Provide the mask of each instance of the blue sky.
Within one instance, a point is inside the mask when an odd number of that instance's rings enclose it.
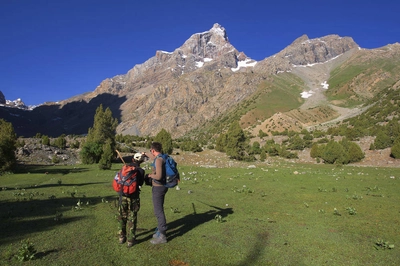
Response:
[[[214,23],[218,23],[226,29],[231,44],[251,58],[259,61],[280,51],[305,33],[312,39],[332,34],[351,37],[363,48],[377,48],[400,41],[400,3],[392,0],[300,1],[286,0],[274,1],[246,1],[232,0],[228,1],[204,0],[168,1],[148,0],[144,1],[124,0],[103,1],[105,0],[0,0],[0,89],[8,100],[20,98],[28,105],[34,105],[49,101],[63,100],[82,93],[95,90],[102,80],[126,73],[137,64],[142,64],[160,50],[171,52],[182,45],[192,34],[203,32],[211,29]]]

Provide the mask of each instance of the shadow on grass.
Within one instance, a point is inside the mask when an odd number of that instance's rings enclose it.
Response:
[[[48,184],[36,185],[32,185],[25,187],[18,186],[13,188],[9,187],[2,187],[2,191],[1,189],[0,192],[3,191],[19,190],[26,189],[24,190],[35,189],[43,188],[56,187],[78,187],[88,185],[105,184],[109,184],[109,182],[87,182],[89,183],[70,184]],[[29,195],[28,191],[27,193],[26,191],[27,195]]]
[[[93,206],[104,201],[112,201],[116,197],[110,196],[101,198],[99,197],[83,197],[57,198],[54,196],[47,199],[35,199],[35,197],[42,197],[42,195],[35,195],[33,199],[27,199],[30,194],[26,192],[26,198],[19,196],[16,201],[0,201],[0,245],[6,243],[15,241],[15,239],[23,239],[27,235],[44,231],[68,223],[80,220],[86,218],[83,216],[72,218],[64,218],[62,215],[63,212],[78,208],[77,205],[78,201],[81,201],[83,205],[88,204],[89,206]]]
[[[53,250],[42,251],[44,252],[39,252],[35,254],[35,259],[39,260],[48,255],[52,253],[56,253],[62,250],[58,249],[51,249]]]
[[[260,263],[259,259],[263,251],[267,245],[268,244],[269,236],[268,232],[263,232],[265,233],[259,233],[254,239],[252,246],[248,255],[240,262],[238,264],[236,263],[233,265],[238,266],[257,265]]]
[[[54,217],[48,217],[39,219],[31,220],[5,219],[1,219],[1,223],[0,227],[1,231],[0,236],[0,245],[2,245],[10,243],[24,239],[26,235],[41,232],[52,229],[58,226],[64,225],[73,222],[78,221],[85,218],[85,215],[80,217],[71,217],[62,219],[58,221],[54,221]]]
[[[234,214],[232,208],[221,208],[214,206],[201,202],[201,203],[213,208],[203,213],[197,213],[195,207],[194,203],[192,203],[193,209],[193,213],[185,216],[177,220],[167,223],[168,228],[167,235],[168,241],[170,241],[177,237],[183,236],[183,235],[192,230],[198,226],[210,221],[215,220],[216,217],[219,216],[221,217],[221,222],[223,222],[226,217],[230,214]],[[150,231],[148,231],[138,234],[138,236],[151,234],[144,239],[140,239],[139,242],[143,242],[152,238],[152,233],[154,232],[155,228]]]
[[[29,173],[33,173],[38,174],[36,173],[51,174],[59,174],[64,175],[72,173],[77,173],[81,172],[90,171],[86,168],[76,167],[66,168],[54,167],[56,168],[52,169],[52,165],[42,165],[38,164],[32,165],[25,165],[19,164],[14,171],[14,173],[19,174]]]

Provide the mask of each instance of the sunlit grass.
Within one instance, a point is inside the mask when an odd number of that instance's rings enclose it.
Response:
[[[21,247],[21,241],[29,240],[37,251],[35,259],[24,263],[28,265],[323,265],[396,265],[400,263],[399,251],[400,235],[399,229],[400,169],[381,168],[339,167],[320,165],[263,164],[251,169],[245,168],[205,168],[180,165],[182,180],[179,185],[180,190],[172,189],[166,195],[165,210],[169,227],[167,244],[154,246],[149,243],[156,225],[152,208],[150,187],[143,187],[138,222],[138,244],[130,249],[117,242],[116,194],[111,187],[111,180],[120,165],[114,165],[111,171],[99,171],[96,166],[30,168],[17,174],[9,174],[0,177],[0,229],[1,233],[0,260],[2,265],[19,265],[13,257]]]

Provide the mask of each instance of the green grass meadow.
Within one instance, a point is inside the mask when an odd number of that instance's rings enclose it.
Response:
[[[165,210],[169,227],[167,244],[153,245],[149,242],[156,226],[151,199],[151,187],[146,186],[142,188],[140,209],[138,219],[138,243],[131,248],[118,244],[116,212],[116,194],[110,185],[114,175],[121,165],[115,163],[112,170],[103,171],[94,166],[33,166],[22,169],[17,173],[0,176],[0,265],[239,265],[400,265],[400,168],[386,168],[321,165],[305,165],[282,163],[270,164],[264,163],[252,168],[205,168],[180,165],[181,176],[180,189],[170,189],[166,195]],[[36,254],[33,260],[18,263],[16,259],[26,241],[34,246]]]

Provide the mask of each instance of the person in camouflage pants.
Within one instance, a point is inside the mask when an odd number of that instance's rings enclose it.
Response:
[[[120,239],[119,240],[120,244],[124,244],[127,238],[128,240],[128,246],[132,246],[136,238],[137,218],[138,211],[140,210],[140,197],[127,197],[123,196],[120,204],[118,208],[118,226]]]
[[[136,153],[131,161],[133,161],[132,165],[136,166],[138,173],[136,177],[136,181],[137,187],[136,191],[132,195],[126,196],[121,196],[118,207],[118,213],[117,220],[118,218],[119,239],[119,243],[123,244],[128,240],[128,247],[132,247],[135,243],[136,239],[137,217],[138,212],[140,209],[140,191],[139,186],[142,186],[144,181],[144,170],[140,167],[140,163],[144,162],[145,155],[140,153]]]

